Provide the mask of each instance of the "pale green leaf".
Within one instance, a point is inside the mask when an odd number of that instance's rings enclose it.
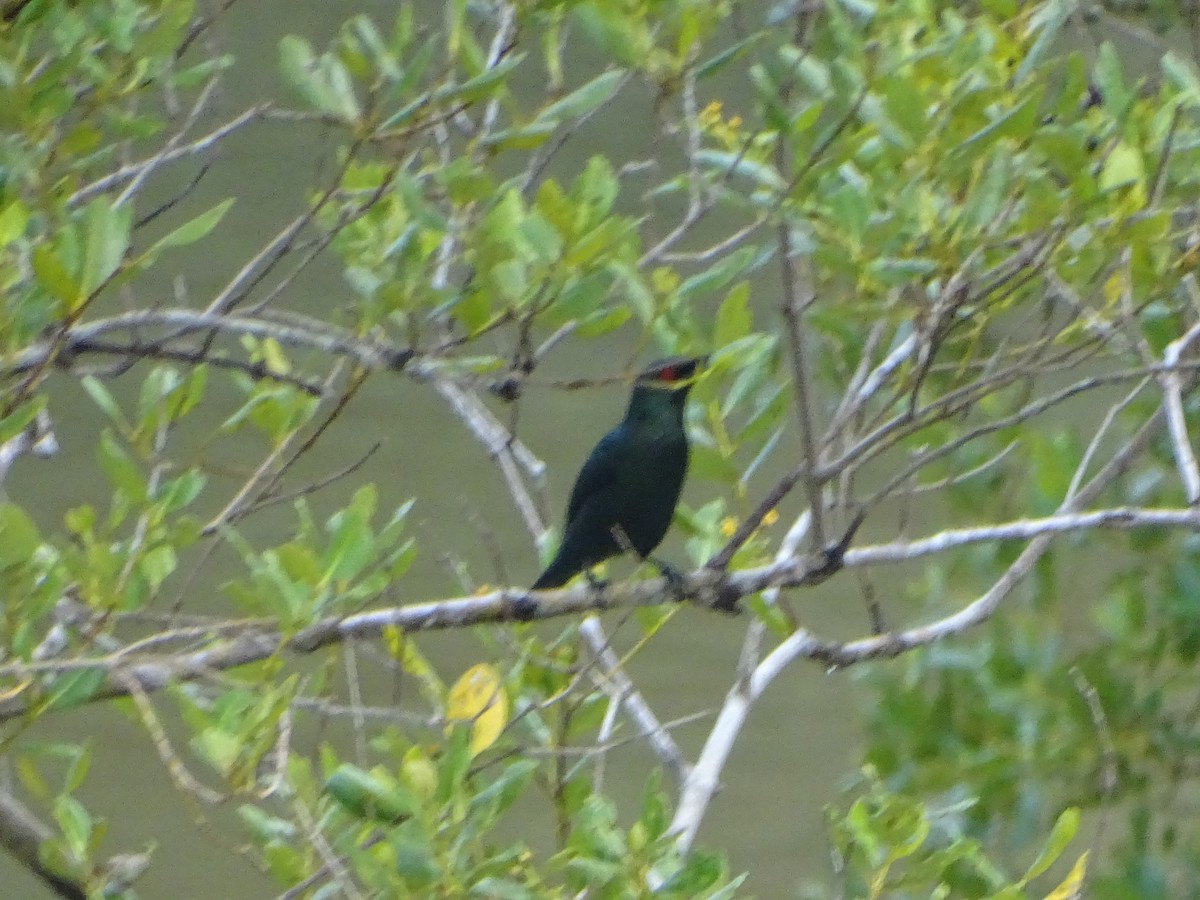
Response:
[[[1076,807],[1068,807],[1059,816],[1043,848],[1024,876],[1025,881],[1032,880],[1047,870],[1060,856],[1077,832],[1080,821],[1080,810]]]
[[[718,311],[714,328],[712,341],[714,347],[720,347],[746,336],[750,331],[752,319],[748,306],[750,291],[748,282],[740,282],[729,291]]]
[[[204,237],[216,227],[233,204],[235,198],[228,198],[175,229],[156,242],[146,253],[146,257],[152,260],[165,248],[183,246],[196,242]]]
[[[128,205],[113,209],[107,197],[98,197],[88,205],[84,213],[85,231],[84,261],[81,273],[77,302],[81,302],[107,282],[119,267],[129,246],[131,222],[131,213]]]
[[[566,119],[577,118],[595,109],[610,99],[615,93],[625,74],[622,70],[608,70],[559,100],[542,109],[536,118],[541,122],[556,122]]]

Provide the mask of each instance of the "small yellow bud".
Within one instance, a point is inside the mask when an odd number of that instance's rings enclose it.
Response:
[[[705,128],[710,128],[721,121],[721,103],[718,101],[712,101],[698,115],[700,125]]]
[[[762,524],[765,528],[773,525],[778,521],[779,516],[776,510],[772,507],[763,517]]]
[[[736,530],[737,524],[737,520],[733,517],[725,517],[720,524],[720,534],[726,538],[732,537]]]

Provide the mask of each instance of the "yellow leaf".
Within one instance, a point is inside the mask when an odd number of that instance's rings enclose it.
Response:
[[[445,687],[430,664],[421,653],[414,640],[401,629],[394,626],[385,626],[383,630],[384,644],[390,656],[399,663],[404,672],[417,678],[423,694],[433,703],[440,703],[445,693]]]
[[[1067,877],[1052,891],[1046,895],[1045,900],[1074,900],[1082,895],[1083,883],[1086,873],[1086,867],[1088,852],[1084,851],[1080,856]]]
[[[1126,282],[1122,272],[1117,271],[1110,275],[1105,282],[1103,288],[1105,299],[1109,305],[1116,304],[1126,289]]]
[[[394,660],[399,661],[403,659],[405,636],[404,632],[399,628],[394,625],[385,625],[382,630],[382,636],[385,647],[390,657]]]
[[[414,746],[407,750],[401,765],[401,774],[407,786],[423,800],[430,800],[436,791],[438,779],[436,768],[426,753],[420,747]]]
[[[1130,187],[1140,202],[1144,203],[1146,174],[1142,158],[1138,151],[1123,141],[1118,141],[1103,163],[1098,180],[1100,188],[1105,191],[1120,187]]]
[[[275,374],[287,374],[290,370],[290,365],[279,343],[273,338],[267,337],[260,343],[260,350],[268,371]]]
[[[494,667],[481,662],[467,670],[451,688],[447,700],[446,718],[451,721],[469,722],[471,726],[469,747],[472,758],[495,742],[507,722],[507,700],[498,674]]]

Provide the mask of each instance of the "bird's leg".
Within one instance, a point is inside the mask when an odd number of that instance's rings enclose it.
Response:
[[[609,581],[596,575],[592,568],[591,567],[584,569],[584,574],[591,588],[598,593],[603,593],[605,589],[609,586]]]
[[[687,600],[684,588],[684,575],[669,564],[654,557],[646,557],[646,561],[650,562],[666,580],[670,591],[677,602],[683,602]]]
[[[684,576],[672,566],[650,555],[642,555],[633,545],[621,525],[617,524],[612,527],[611,534],[622,551],[635,553],[645,562],[651,563],[668,582],[668,586],[675,600],[683,603],[687,598],[684,591]]]

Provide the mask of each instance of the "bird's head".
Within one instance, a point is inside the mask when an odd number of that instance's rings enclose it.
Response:
[[[706,358],[669,357],[652,363],[636,377],[636,386],[660,390],[665,390],[684,395],[695,382]]]
[[[667,410],[673,408],[681,412],[688,392],[695,382],[705,362],[705,358],[671,357],[653,362],[636,377],[631,402],[631,412],[648,412],[653,409]]]

